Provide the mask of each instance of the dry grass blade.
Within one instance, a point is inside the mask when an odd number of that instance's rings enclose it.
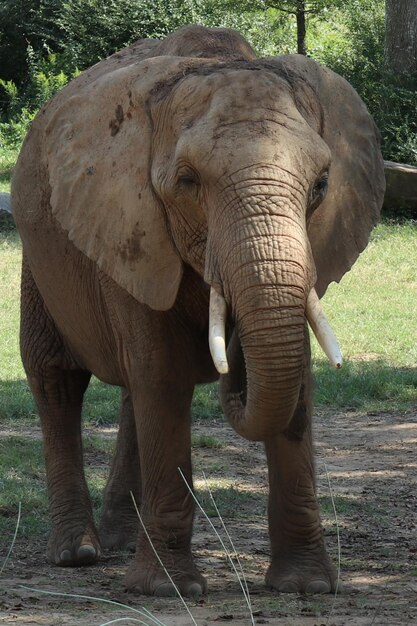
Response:
[[[72,598],[91,600],[109,604],[129,610],[149,619],[159,626],[168,626],[156,618],[146,609],[145,610],[137,609],[128,605],[115,601],[88,595],[66,593],[47,590],[41,590],[23,585],[19,585],[19,588],[38,593],[48,595]],[[146,625],[144,626],[149,626],[149,624],[140,620],[135,620]],[[128,618],[120,618],[123,619],[130,619]]]
[[[161,621],[157,618],[145,607],[141,607],[141,610],[158,626],[164,626],[163,622]]]
[[[252,626],[255,626],[255,624],[250,602],[249,594],[247,594],[241,580],[241,578],[238,572],[231,556],[227,548],[217,530],[208,516],[204,510],[202,506],[196,497],[186,479],[180,467],[177,468],[193,499],[202,513],[217,537],[227,557],[238,580],[247,604],[250,613]],[[232,545],[234,550],[233,543]],[[246,585],[246,579],[245,582]]]
[[[378,616],[379,616],[381,608],[383,603],[384,597],[382,594],[380,600],[376,609],[371,623],[370,626],[374,626],[375,623]],[[383,590],[386,591],[386,586],[384,586]]]
[[[19,502],[18,511],[18,515],[15,529],[13,538],[10,547],[1,567],[0,572],[0,576],[3,572],[7,562],[9,559],[15,543],[20,523],[21,515],[21,502]]]
[[[332,605],[326,624],[328,626],[329,623],[334,611],[335,606],[340,583],[341,557],[341,549],[339,528],[338,519],[334,498],[329,475],[326,463],[324,463],[324,466],[329,489],[329,492],[333,510],[336,526],[337,539],[338,551],[338,558],[337,579],[335,591]]]
[[[149,623],[145,622],[142,620],[136,618],[126,617],[122,617],[120,618],[116,618],[101,624],[98,626],[109,626],[110,624],[114,624],[120,622],[128,621],[132,621],[136,623],[139,623],[146,626],[149,626]]]
[[[243,568],[239,557],[231,537],[225,524],[220,512],[218,508],[210,487],[207,480],[205,473],[203,471],[203,476],[211,501],[220,520],[222,527],[231,546],[233,551],[233,554],[238,564],[239,568],[244,584],[248,606],[248,607],[252,616],[252,608],[249,590]]]
[[[146,528],[139,511],[134,496],[132,492],[130,492],[131,497],[139,520],[146,536],[153,551],[157,559],[175,590],[177,594],[189,615],[194,626],[198,626],[189,608],[181,594],[178,588],[163,563],[157,552],[150,536]]]

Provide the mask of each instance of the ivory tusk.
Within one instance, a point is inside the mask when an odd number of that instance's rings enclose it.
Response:
[[[334,367],[339,368],[342,366],[343,360],[340,348],[336,337],[324,313],[315,289],[313,288],[310,292],[307,299],[306,312],[307,319],[316,337],[318,342]]]
[[[221,374],[226,374],[229,370],[226,353],[225,331],[227,310],[224,298],[212,287],[210,293],[209,322],[209,345],[214,364],[217,370]]]

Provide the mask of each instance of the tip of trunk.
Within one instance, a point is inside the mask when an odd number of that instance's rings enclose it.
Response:
[[[251,373],[249,377],[249,387],[244,355],[238,335],[236,331],[232,335],[227,351],[230,370],[228,374],[220,376],[220,399],[223,410],[227,418],[237,433],[249,440],[264,441],[285,431],[294,413],[299,395],[302,376],[302,364],[295,365],[289,372],[285,371],[285,377],[282,369],[274,383],[274,375],[270,374],[261,382]],[[281,381],[285,378],[284,388]]]

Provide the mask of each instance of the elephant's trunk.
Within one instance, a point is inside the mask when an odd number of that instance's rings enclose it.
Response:
[[[258,212],[253,195],[249,202],[234,214],[239,223],[224,223],[231,211],[223,211],[209,233],[206,278],[218,292],[223,292],[234,329],[227,351],[227,360],[231,371],[221,376],[221,400],[225,414],[238,433],[249,439],[262,440],[285,429],[293,414],[298,398],[302,379],[305,343],[305,316],[306,300],[314,279],[314,270],[311,266],[311,255],[304,225],[297,224],[288,212],[280,211],[281,215]],[[219,356],[219,364],[224,360]]]
[[[315,271],[306,231],[304,214],[300,198],[280,197],[271,198],[270,189],[258,189],[241,183],[239,196],[228,200],[228,210],[219,209],[209,228],[206,262],[206,279],[218,293],[222,293],[227,303],[229,316],[234,329],[227,350],[227,361],[221,347],[223,343],[221,333],[216,335],[214,359],[221,373],[221,401],[225,414],[237,432],[248,439],[263,440],[286,429],[292,417],[298,400],[303,373],[306,335],[306,305],[315,280]]]
[[[217,293],[215,289],[211,287],[210,298],[209,335],[209,345],[214,364],[219,374],[227,374],[229,370],[226,352],[226,328],[227,306],[223,297]],[[342,366],[343,359],[337,339],[325,315],[320,303],[316,290],[313,287],[308,297],[306,307],[306,317],[319,343],[332,365],[338,369]]]
[[[235,327],[228,348],[229,373],[221,376],[221,401],[225,414],[237,432],[248,439],[263,440],[286,429],[294,412],[299,395],[302,378],[304,357],[305,328],[304,306],[301,301],[299,307],[280,305],[279,311],[272,311],[276,318],[273,323],[267,312],[258,310],[253,314],[256,319],[256,329],[249,328],[245,322],[239,321]],[[247,320],[251,327],[255,321]]]
[[[298,390],[300,380],[296,354],[292,360],[292,370],[288,371],[289,360],[284,360],[279,353],[282,341],[273,349],[271,345],[257,344],[258,356],[252,346],[243,351],[236,329],[230,342],[227,357],[225,349],[225,328],[221,332],[219,323],[212,326],[210,346],[212,350],[213,360],[220,374],[230,374],[227,377],[223,376],[221,385],[223,405],[225,413],[237,431],[248,439],[264,439],[273,432],[284,429],[293,413],[298,394],[280,395],[278,380],[273,377],[272,373],[287,384]],[[314,288],[308,297],[306,314],[307,318],[329,359],[336,368],[341,367],[342,358],[337,341],[318,303],[318,298]],[[254,378],[250,364],[250,357],[263,361],[265,373],[264,379],[260,380],[258,375]],[[223,317],[226,305],[221,303],[222,298],[212,288],[212,298],[221,311],[219,319]],[[277,357],[283,366],[272,371],[272,363]],[[287,336],[288,344],[297,339],[293,336]],[[268,358],[264,357],[261,352],[266,349],[268,353]],[[279,333],[273,336],[279,341]],[[265,408],[265,402],[269,402],[269,407]],[[229,368],[228,357],[231,363]]]

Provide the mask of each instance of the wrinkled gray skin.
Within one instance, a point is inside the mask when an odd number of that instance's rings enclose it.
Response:
[[[359,97],[343,79],[301,56],[258,59],[243,38],[233,31],[188,27],[160,42],[145,40],[97,65],[77,78],[38,114],[22,150],[13,180],[13,209],[23,243],[21,350],[25,369],[41,415],[52,523],[47,556],[56,565],[80,565],[96,561],[103,546],[112,548],[136,542],[136,555],[125,578],[128,587],[141,593],[166,595],[174,592],[134,518],[129,492],[133,490],[149,532],[162,559],[184,595],[199,595],[207,586],[193,561],[190,547],[194,504],[176,468],[180,467],[191,485],[190,406],[195,385],[218,378],[207,347],[209,285],[223,295],[228,306],[229,374],[221,377],[221,403],[231,425],[246,438],[265,441],[270,483],[269,510],[271,561],[265,582],[280,592],[332,592],[337,578],[325,549],[315,491],[311,436],[310,349],[305,317],[306,299],[314,284],[321,296],[331,280],[339,280],[365,246],[382,202],[384,179],[376,129]],[[117,450],[106,492],[100,535],[95,528],[83,468],[80,422],[81,403],[92,372],[106,382],[125,388]]]

